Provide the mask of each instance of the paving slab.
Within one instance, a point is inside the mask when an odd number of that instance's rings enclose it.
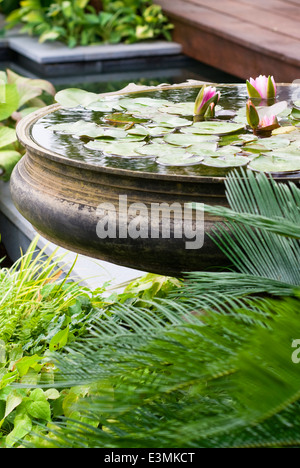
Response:
[[[100,45],[80,46],[73,48],[69,48],[62,43],[58,42],[53,42],[39,43],[37,38],[23,35],[8,36],[6,40],[10,49],[40,64],[75,62],[102,61],[109,60],[114,60],[139,57],[145,57],[177,55],[181,53],[182,49],[178,43],[165,41],[148,41],[132,44],[108,44]]]

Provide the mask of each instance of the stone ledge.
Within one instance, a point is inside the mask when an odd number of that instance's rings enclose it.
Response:
[[[176,55],[181,53],[181,47],[178,43],[163,41],[158,41],[144,42],[132,44],[110,44],[102,45],[80,46],[70,49],[61,43],[55,42],[40,44],[36,38],[25,36],[8,38],[9,47],[14,51],[38,63],[44,64],[49,63],[78,62],[113,60],[137,57],[148,57],[170,55]]]

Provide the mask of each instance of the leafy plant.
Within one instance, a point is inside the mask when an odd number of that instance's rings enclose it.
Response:
[[[180,288],[173,289],[166,297],[150,300],[147,306],[116,304],[92,325],[90,337],[78,341],[66,349],[68,354],[57,356],[55,361],[60,371],[56,376],[56,387],[85,383],[94,386],[91,397],[77,400],[73,408],[93,421],[100,421],[97,425],[69,419],[44,428],[42,433],[50,445],[57,447],[150,447],[188,448],[203,447],[277,447],[300,446],[299,395],[299,370],[292,356],[294,339],[300,337],[299,316],[300,285],[299,278],[299,188],[292,184],[278,184],[263,174],[244,173],[242,177],[235,173],[227,179],[227,193],[230,209],[218,208],[228,220],[226,232],[221,225],[215,228],[219,234],[219,243],[232,260],[236,270],[213,273],[195,272],[187,275]],[[30,441],[34,447],[43,446],[43,439],[34,436]],[[254,219],[256,223],[250,230],[247,226]],[[286,232],[286,220],[292,234]],[[270,262],[270,255],[275,255],[275,262]],[[244,223],[247,214],[252,220]],[[206,211],[215,210],[207,205]]]
[[[37,79],[33,79],[22,77],[9,69],[5,72],[0,70],[0,177],[7,181],[15,165],[25,152],[24,148],[20,145],[17,139],[15,128],[18,121],[26,115],[46,105],[44,98],[52,101],[55,94],[55,90],[51,83],[45,80]]]
[[[34,428],[38,421],[50,421],[54,414],[71,414],[67,411],[70,392],[74,394],[76,390],[65,391],[61,394],[53,388],[45,391],[15,388],[11,386],[15,382],[34,385],[40,382],[47,382],[52,387],[54,380],[55,369],[48,356],[49,352],[63,352],[65,345],[77,339],[87,331],[98,312],[97,306],[102,302],[102,288],[93,292],[81,286],[71,278],[72,266],[65,276],[60,268],[64,268],[63,257],[56,252],[47,257],[44,250],[36,251],[37,238],[26,252],[10,269],[0,269],[0,445],[13,446]],[[76,392],[83,395],[88,393],[88,388]]]
[[[0,11],[4,13],[5,14],[7,14],[19,7],[20,2],[18,1],[20,0],[0,0]]]
[[[151,0],[139,0],[135,1],[127,0],[122,1],[116,0],[102,2],[104,8],[99,12],[86,0],[57,0],[53,1],[31,0],[24,0],[20,2],[20,7],[11,13],[7,18],[7,29],[23,23],[21,31],[33,35],[39,36],[39,42],[55,40],[61,41],[72,47],[79,45],[83,46],[101,42],[108,43],[117,43],[123,41],[129,43],[147,39],[154,39],[162,36],[169,40],[171,39],[170,32],[171,26],[163,14],[160,6],[153,5]]]
[[[155,295],[163,296],[176,287],[177,281],[170,278],[150,275],[127,286],[121,295],[103,295],[107,284],[93,291],[81,286],[71,278],[73,266],[67,268],[64,262],[64,256],[55,251],[49,258],[45,254],[45,249],[38,252],[36,248],[38,237],[32,243],[27,252],[10,269],[2,268],[0,272],[0,447],[15,447],[31,439],[31,432],[43,434],[39,424],[55,424],[59,416],[70,417],[91,424],[91,419],[86,420],[85,415],[73,410],[73,406],[79,399],[88,397],[95,390],[93,385],[86,384],[62,389],[56,388],[55,381],[56,368],[53,362],[52,354],[64,353],[66,346],[87,334],[98,316],[102,316],[105,309],[110,316],[110,311],[119,301],[128,304],[149,298],[153,299]],[[42,383],[47,384],[47,389],[28,388]],[[100,421],[96,420],[92,423],[97,427]]]

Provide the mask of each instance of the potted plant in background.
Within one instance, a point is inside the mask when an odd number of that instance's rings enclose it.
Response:
[[[17,25],[22,25],[21,31],[39,37],[39,42],[52,41],[61,41],[71,47],[80,45],[84,46],[97,43],[131,43],[144,40],[162,38],[170,40],[172,26],[162,11],[160,6],[153,4],[151,0],[121,1],[95,0],[91,1],[87,0],[38,0],[36,1],[20,2],[20,7],[10,13],[6,19],[6,30]]]
[[[19,7],[20,3],[20,0],[0,0],[0,11],[6,15],[8,14]]]

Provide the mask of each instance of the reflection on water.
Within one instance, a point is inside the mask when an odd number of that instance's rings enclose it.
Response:
[[[32,128],[32,138],[42,147],[61,156],[74,160],[84,162],[92,165],[163,174],[184,174],[198,176],[221,176],[227,174],[223,169],[219,169],[202,166],[188,166],[184,168],[163,166],[156,163],[153,157],[130,158],[107,156],[100,151],[91,150],[85,147],[86,140],[69,135],[56,133],[47,128],[55,124],[74,122],[82,120],[99,124],[103,123],[103,118],[106,113],[91,111],[81,108],[75,110],[62,109],[54,112],[39,120]],[[246,87],[243,83],[232,86],[222,86],[219,104],[225,109],[237,111],[244,109],[248,98]],[[195,88],[185,88],[166,90],[158,90],[150,92],[138,93],[138,97],[150,97],[160,99],[167,99],[173,102],[177,102],[194,101],[200,88]],[[278,101],[285,100],[291,102],[291,88],[287,86],[280,86],[278,89]],[[130,96],[136,97],[136,95],[130,94]]]

